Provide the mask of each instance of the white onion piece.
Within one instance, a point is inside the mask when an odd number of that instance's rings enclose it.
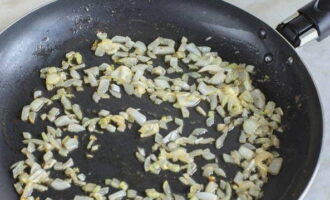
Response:
[[[109,193],[109,187],[104,187],[100,189],[97,193],[103,196]]]
[[[37,118],[37,113],[35,112],[31,112],[30,111],[29,116],[28,118],[30,123],[34,124],[35,122],[36,116]]]
[[[252,159],[254,155],[253,151],[244,146],[240,146],[239,150],[238,150],[242,157],[243,157],[248,160]]]
[[[133,75],[132,76],[132,72],[128,67],[124,66],[120,66],[114,70],[111,74],[112,77],[119,83],[130,83]]]
[[[68,125],[72,123],[73,122],[68,116],[64,115],[59,117],[54,121],[54,122],[57,127],[67,126]]]
[[[53,107],[48,113],[47,117],[49,121],[53,122],[60,113],[60,110],[57,108]]]
[[[242,173],[241,172],[237,172],[235,176],[233,181],[238,184],[242,182],[243,182],[244,177]]]
[[[99,65],[99,70],[103,71],[110,67],[110,65],[106,63],[101,63],[103,64]]]
[[[156,66],[158,67],[154,67],[151,72],[153,74],[159,75],[162,76],[166,74],[166,70],[162,67],[160,66]]]
[[[64,147],[69,151],[71,151],[78,148],[79,144],[78,140],[75,138],[67,138],[69,139],[64,139],[62,143],[63,143]]]
[[[217,166],[217,167],[214,168],[215,175],[216,174],[219,176],[226,177],[226,175],[225,171],[221,168]]]
[[[171,39],[166,38],[162,38],[161,44],[166,45],[170,47],[174,48],[175,44],[175,41]]]
[[[40,90],[36,90],[33,94],[33,98],[35,99],[41,97],[42,95],[42,91]]]
[[[211,193],[205,192],[198,192],[194,195],[200,200],[216,200],[218,199],[217,195]]]
[[[63,96],[61,98],[61,102],[65,110],[71,110],[72,109],[72,105],[70,101],[67,97]]]
[[[29,116],[30,110],[30,106],[24,106],[22,110],[21,119],[23,121],[27,121]]]
[[[134,86],[130,84],[123,84],[125,92],[129,95],[133,95],[134,93]]]
[[[259,108],[263,108],[265,105],[265,103],[266,99],[264,95],[259,89],[256,89],[252,91],[251,94],[252,95],[255,106]]]
[[[132,67],[136,65],[138,63],[138,59],[134,57],[126,57],[119,59],[118,62],[123,64],[128,67]]]
[[[198,56],[201,56],[201,53],[194,43],[189,43],[186,47],[186,48],[189,52],[194,54]]]
[[[211,149],[206,149],[204,150],[202,155],[205,160],[211,160],[215,159],[215,155],[209,150]]]
[[[198,91],[202,93],[204,95],[209,95],[213,94],[217,92],[217,89],[215,87],[207,85],[203,82],[202,82],[200,83],[199,83],[198,87]]]
[[[283,158],[274,158],[270,164],[268,168],[268,172],[273,175],[278,175],[282,166],[283,160]]]
[[[146,121],[146,116],[144,115],[136,109],[132,108],[129,108],[126,110],[127,112],[138,124],[142,126]]]
[[[259,124],[256,120],[252,119],[248,119],[244,121],[243,126],[243,130],[248,134],[255,134],[255,133],[259,126]]]
[[[30,109],[35,112],[38,112],[43,106],[45,102],[46,101],[42,98],[36,98],[38,99],[33,100],[31,104],[30,105]]]
[[[207,114],[203,108],[199,106],[197,106],[196,109],[196,111],[200,114],[205,117],[207,116]]]
[[[173,81],[173,85],[177,86],[185,90],[190,90],[190,85],[186,82],[189,80],[185,81],[184,81],[180,79],[176,79]]]
[[[75,70],[71,69],[70,72],[70,76],[74,79],[81,79],[81,77],[79,73]]]
[[[85,130],[85,127],[78,124],[69,124],[68,127],[68,131],[71,132],[75,132],[76,133],[81,132]]]
[[[205,192],[214,194],[218,186],[215,182],[212,181],[208,183],[205,189]]]
[[[223,147],[225,139],[226,139],[227,135],[227,133],[224,133],[219,137],[218,138],[216,141],[215,145],[217,149],[221,149]]]
[[[207,53],[211,51],[211,48],[206,46],[198,46],[198,49],[203,53]],[[209,37],[205,39],[205,41],[211,40],[209,38],[208,40]]]
[[[163,186],[163,190],[166,195],[171,195],[172,194],[170,186],[168,182],[169,181],[164,181]]]
[[[203,135],[206,133],[207,133],[207,129],[203,128],[197,128],[193,130],[190,135],[198,136]]]
[[[158,78],[157,77],[154,81],[154,83],[157,89],[163,89],[170,88],[170,86],[167,80],[162,79]]]
[[[71,184],[68,182],[58,178],[57,178],[53,181],[52,181],[50,185],[53,189],[58,190],[65,190],[71,187]]]
[[[152,135],[154,135],[159,132],[159,124],[155,122],[146,121],[141,127],[139,130],[140,133],[140,137],[148,137]]]
[[[24,161],[20,161],[18,162],[17,162],[13,165],[11,167],[14,179],[15,178],[19,177],[17,176],[23,173],[25,168],[26,168]]]
[[[77,104],[73,104],[72,106],[72,110],[79,120],[81,120],[83,116],[80,106]]]
[[[223,72],[219,71],[221,72],[218,72],[212,76],[208,81],[207,79],[207,83],[215,85],[218,85],[224,82],[226,76]]]
[[[76,195],[73,200],[93,200],[93,198],[86,196],[84,196]]]
[[[189,93],[187,92],[181,92],[176,94],[177,101],[180,106],[187,107],[193,107],[197,105],[198,103],[199,105],[200,99],[201,101],[200,97],[197,96]]]
[[[173,194],[174,198],[174,200],[185,200],[185,198],[183,196],[175,194]]]
[[[33,188],[32,184],[27,184],[24,188],[24,189],[21,195],[21,198],[26,198],[30,196],[31,196],[32,192],[33,192]]]
[[[180,137],[177,129],[176,129],[172,131],[165,136],[162,141],[163,141],[164,145],[165,144],[171,141],[175,141],[176,139]]]
[[[112,38],[111,40],[116,43],[122,43],[126,42],[127,38],[127,37],[117,35],[113,37]]]
[[[214,60],[212,56],[204,56],[200,58],[195,64],[197,66],[203,66],[201,67],[208,65]]]
[[[221,66],[215,65],[208,65],[206,66],[205,66],[198,71],[199,72],[208,72],[210,74],[215,74],[219,72],[223,72],[223,68],[219,67]]]
[[[96,77],[91,73],[89,72],[87,72],[87,78],[88,82],[92,87],[96,87],[98,85]]]
[[[140,41],[136,41],[134,45],[134,46],[136,49],[135,48],[135,53],[139,55],[144,55],[147,49],[146,45],[142,42]]]
[[[157,46],[159,47],[155,47],[153,50],[153,53],[156,55],[162,55],[171,54],[175,52],[174,48],[173,47],[169,47]]]
[[[209,127],[210,127],[214,125],[214,119],[215,121],[214,116],[211,116],[207,118],[206,121],[206,126]]]
[[[157,38],[147,46],[148,50],[152,50],[156,47],[160,45],[161,41],[159,40],[161,40],[159,37]]]
[[[24,139],[31,139],[32,137],[31,133],[27,132],[23,132],[22,134],[23,134]]]
[[[99,83],[99,85],[97,91],[98,93],[103,94],[107,92],[109,88],[110,82],[110,80],[108,79],[101,79]]]
[[[234,162],[233,158],[229,155],[227,154],[223,154],[223,160],[227,163],[234,163]]]
[[[108,196],[108,199],[110,200],[114,200],[121,199],[126,196],[126,192],[124,190],[120,190]]]
[[[101,100],[101,96],[96,92],[94,92],[92,96],[93,101],[97,103]]]
[[[184,36],[181,38],[181,43],[178,49],[178,52],[184,52],[186,49],[186,47],[188,39]]]

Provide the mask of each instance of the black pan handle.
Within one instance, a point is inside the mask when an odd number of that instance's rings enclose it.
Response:
[[[294,47],[298,47],[303,45],[312,40],[316,39],[320,41],[330,35],[330,0],[318,0],[311,2],[306,5],[293,15],[278,25],[277,29]]]

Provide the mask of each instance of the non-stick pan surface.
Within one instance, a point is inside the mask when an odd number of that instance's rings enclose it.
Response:
[[[26,129],[36,136],[42,131],[43,122],[39,122],[34,126],[19,121],[21,108],[32,100],[31,91],[36,88],[45,90],[43,83],[39,78],[39,69],[46,66],[58,65],[66,52],[71,50],[80,51],[85,57],[88,66],[98,65],[103,61],[110,61],[107,57],[100,59],[95,57],[89,49],[97,31],[104,31],[111,35],[129,35],[132,39],[148,42],[159,36],[168,37],[178,40],[184,35],[196,43],[210,46],[222,56],[224,60],[251,64],[256,66],[255,78],[257,86],[261,88],[269,99],[278,103],[286,111],[283,121],[285,133],[279,135],[281,142],[280,151],[284,158],[284,164],[280,175],[271,178],[264,188],[264,199],[274,200],[297,199],[303,192],[311,178],[316,167],[322,140],[322,119],[319,101],[313,82],[296,52],[271,28],[251,15],[220,0],[140,0],[136,1],[106,0],[84,0],[78,1],[60,0],[34,12],[21,20],[2,33],[0,37],[0,153],[0,199],[12,200],[18,198],[12,186],[13,182],[9,166],[22,157],[20,153],[21,143],[21,132]],[[141,164],[133,157],[137,146],[146,146],[151,144],[151,140],[139,140],[135,133],[136,127],[132,131],[117,135],[107,134],[100,136],[99,142],[102,146],[93,159],[86,159],[82,150],[72,153],[76,163],[87,176],[90,181],[102,183],[105,178],[115,177],[125,180],[135,188],[141,190],[148,187],[159,187],[160,181],[166,178],[172,183],[174,192],[182,192],[185,188],[176,182],[177,174],[163,173],[158,176],[143,172]],[[148,112],[150,118],[166,113],[179,115],[178,111],[166,104],[157,107],[146,98],[141,99],[125,96],[120,100],[101,101],[101,106],[94,103],[90,99],[91,89],[87,92],[78,96],[80,104],[91,114],[102,107],[116,112],[128,107],[137,107]],[[56,199],[72,199],[73,195],[82,192],[76,188],[61,192],[50,190],[45,194]],[[237,130],[232,133],[218,156],[239,146]],[[193,123],[187,126],[186,132],[205,122],[192,110]],[[225,169],[231,177],[236,169],[224,164]],[[83,144],[88,141],[88,132],[82,135]],[[208,37],[213,37],[208,42],[204,39]],[[266,74],[270,79],[265,79]]]

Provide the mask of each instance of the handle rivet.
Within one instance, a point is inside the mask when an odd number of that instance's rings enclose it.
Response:
[[[265,29],[261,28],[260,30],[259,28],[258,35],[260,39],[265,39],[267,36],[267,31]]]
[[[290,58],[289,56],[286,63],[289,65],[293,64],[293,59],[290,55]]]
[[[265,53],[264,60],[267,64],[268,64],[272,62],[273,60],[273,55],[271,53],[267,53],[266,55]]]

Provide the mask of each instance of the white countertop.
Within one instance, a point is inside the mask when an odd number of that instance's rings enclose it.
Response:
[[[330,137],[328,137],[330,130],[329,123],[330,125],[330,87],[328,80],[330,76],[330,37],[319,43],[314,41],[297,50],[298,53],[306,64],[309,71],[318,89],[323,109],[325,119],[325,137],[324,148],[321,157],[321,163],[320,168],[313,183],[304,199],[305,200],[330,200],[330,192],[329,188],[330,182],[330,174],[329,170],[330,166]],[[258,17],[273,27],[297,10],[299,8],[306,4],[309,0],[244,0],[226,0],[229,2],[245,10]],[[0,0],[0,32],[6,27],[29,12],[46,4],[53,0]]]

